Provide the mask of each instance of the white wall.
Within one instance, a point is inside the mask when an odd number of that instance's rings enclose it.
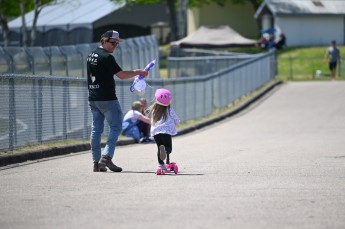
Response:
[[[338,45],[344,44],[344,17],[338,16],[295,16],[291,17],[275,16],[275,26],[278,30],[279,35],[280,31],[285,33],[287,40],[287,46],[309,46],[330,45],[331,40],[336,40]]]

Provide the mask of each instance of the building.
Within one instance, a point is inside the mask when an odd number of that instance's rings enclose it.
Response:
[[[332,40],[336,40],[338,44],[345,44],[345,1],[335,0],[288,0],[265,0],[259,7],[254,16],[257,19],[261,19],[263,29],[273,28],[277,31],[276,34],[284,33],[287,39],[285,44],[288,46],[310,46],[329,45]]]

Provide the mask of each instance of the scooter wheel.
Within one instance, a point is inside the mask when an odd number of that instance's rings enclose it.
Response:
[[[177,174],[178,172],[178,167],[176,163],[174,166],[174,173]]]
[[[162,171],[161,169],[156,169],[155,173],[158,175],[161,175]]]
[[[161,169],[162,168],[157,168],[155,173],[158,175],[164,175],[165,174],[165,170]]]

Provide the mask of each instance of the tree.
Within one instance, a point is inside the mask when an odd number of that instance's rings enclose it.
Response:
[[[25,9],[24,0],[19,0],[19,5],[21,16],[22,22],[22,26],[21,30],[22,30],[23,41],[23,45],[26,46],[27,46],[28,40],[26,25],[25,14]]]
[[[22,19],[22,25],[23,45],[26,46],[28,45],[28,31],[25,19],[25,13],[34,10],[34,14],[33,23],[31,27],[31,31],[30,35],[31,45],[34,45],[36,38],[36,27],[37,21],[39,14],[44,6],[48,3],[52,2],[54,0],[21,0],[17,1],[9,0],[0,0],[0,25],[2,29],[3,36],[4,42],[4,46],[8,46],[10,43],[10,33],[8,25],[8,20],[21,15]]]
[[[40,13],[44,6],[49,5],[47,4],[51,2],[54,0],[20,0],[19,3],[20,7],[20,11],[22,19],[22,25],[23,43],[24,47],[29,45],[28,38],[28,31],[25,19],[25,13],[31,10],[33,10],[33,15],[34,15],[30,33],[30,45],[32,46],[34,45],[36,40],[37,24],[38,17]]]
[[[20,14],[18,7],[18,2],[11,0],[0,0],[0,25],[2,29],[3,38],[4,42],[4,46],[8,46],[10,41],[9,29],[8,24],[8,18],[13,18],[11,17],[19,16]]]
[[[45,0],[47,1],[34,0],[34,17],[33,24],[32,24],[30,36],[31,40],[31,45],[32,47],[35,43],[36,39],[37,23],[38,17],[41,11],[42,10],[45,3],[45,2],[48,3],[52,1],[50,0],[51,1]]]

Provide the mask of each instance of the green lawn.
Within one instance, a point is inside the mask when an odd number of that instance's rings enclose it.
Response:
[[[278,70],[277,79],[284,80],[284,81],[291,80],[329,80],[330,72],[328,68],[328,61],[324,62],[324,57],[327,47],[323,46],[319,46],[317,47],[287,48],[283,50],[277,52]],[[345,65],[341,63],[340,66],[340,72],[341,76],[340,79],[345,78]],[[316,77],[316,73],[317,69],[321,71],[321,77]],[[339,46],[341,54],[345,52],[345,47]]]
[[[277,50],[277,79],[285,81],[292,80],[330,80],[330,72],[328,68],[328,61],[324,62],[324,56],[326,52],[327,46],[317,46],[315,47],[298,47],[292,48],[286,47],[282,50]],[[241,48],[227,49],[230,51],[252,53],[256,53],[264,50],[256,48]],[[343,60],[337,73],[341,75],[337,79],[345,79],[345,64]],[[345,46],[337,46],[340,50],[341,55],[345,56]],[[316,77],[316,73],[317,69],[321,71],[321,77]]]

